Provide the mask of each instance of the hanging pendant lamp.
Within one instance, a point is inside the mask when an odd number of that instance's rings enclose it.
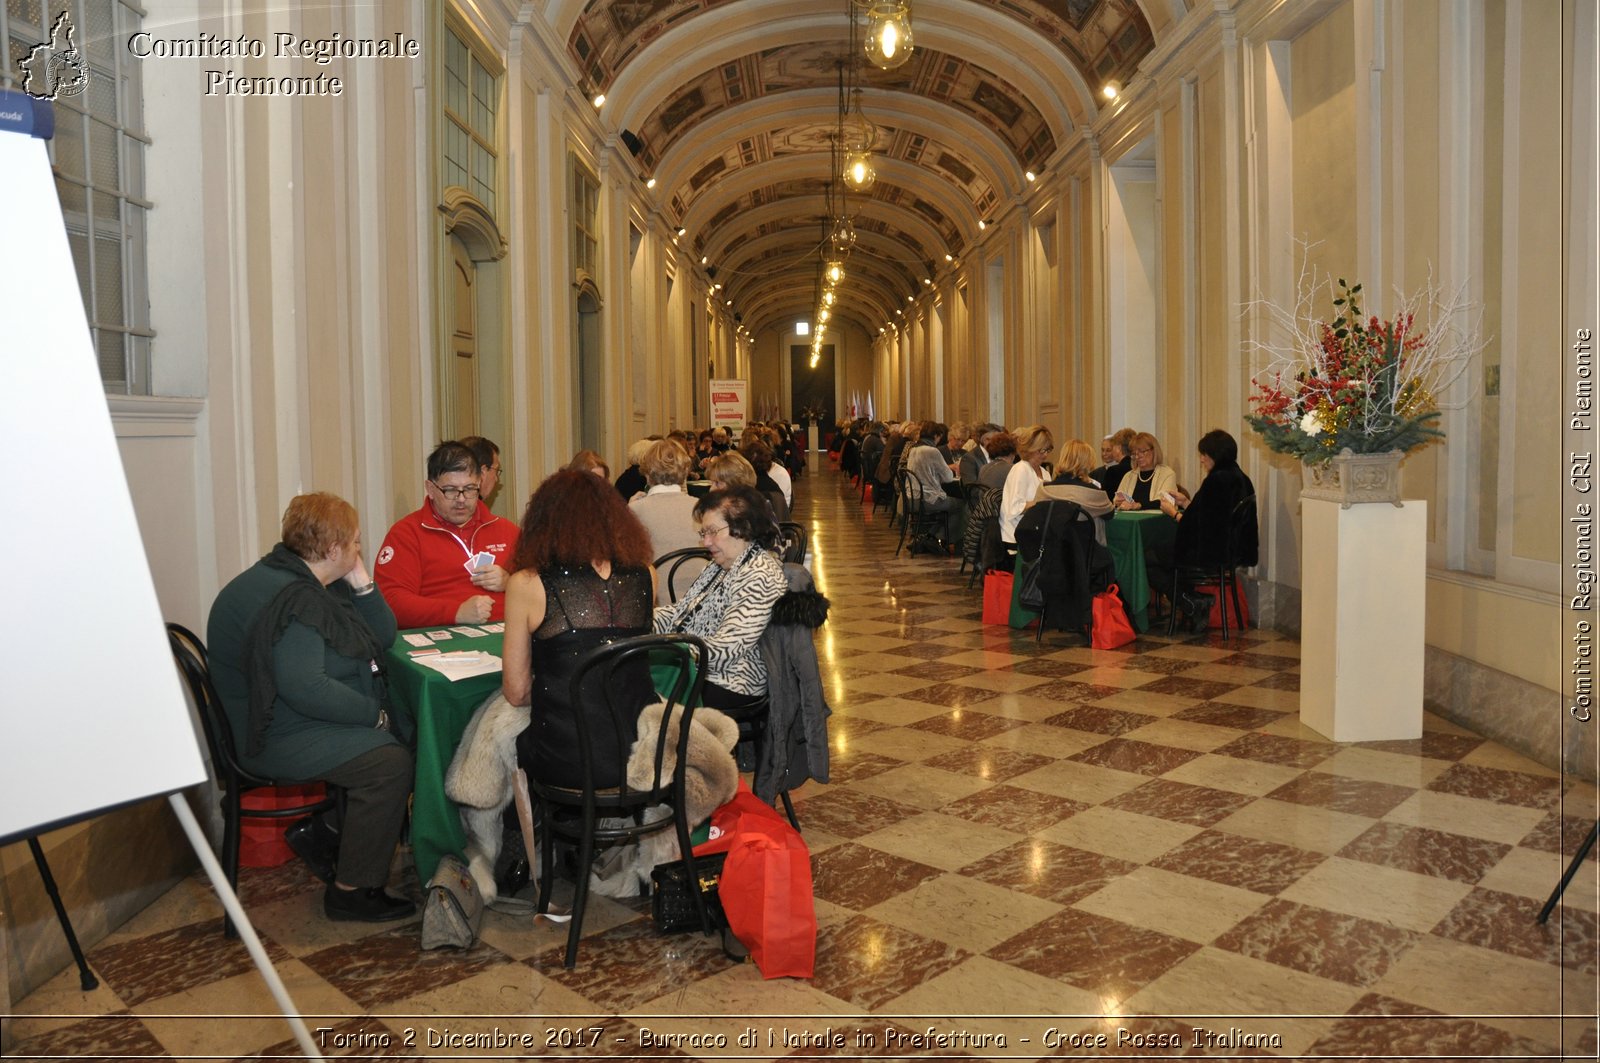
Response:
[[[881,70],[897,69],[911,57],[914,47],[908,0],[873,0],[866,13],[867,27],[865,49],[869,60]]]

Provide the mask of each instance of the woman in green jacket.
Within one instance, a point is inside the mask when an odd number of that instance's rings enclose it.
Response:
[[[294,497],[283,517],[281,543],[222,590],[212,607],[208,627],[209,661],[213,681],[226,709],[243,766],[268,778],[289,782],[325,781],[345,790],[343,821],[322,828],[337,841],[337,857],[323,901],[328,918],[338,920],[384,921],[412,916],[415,906],[384,891],[413,779],[412,755],[394,736],[381,662],[396,633],[395,619],[363,563],[357,513],[349,503],[330,493]]]

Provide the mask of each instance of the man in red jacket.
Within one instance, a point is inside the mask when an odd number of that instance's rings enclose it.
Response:
[[[441,443],[427,459],[426,502],[416,511],[400,519],[390,529],[376,557],[375,578],[401,629],[465,623],[470,624],[503,619],[504,593],[508,577],[507,564],[515,552],[520,529],[510,521],[492,514],[480,499],[482,469],[471,449],[455,441]]]

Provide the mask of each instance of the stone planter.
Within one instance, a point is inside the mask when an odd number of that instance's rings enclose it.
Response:
[[[1326,463],[1302,464],[1303,481],[1301,498],[1339,502],[1345,509],[1356,503],[1390,503],[1397,507],[1403,506],[1400,496],[1399,465],[1405,454],[1398,449],[1380,453],[1358,454],[1346,448]]]

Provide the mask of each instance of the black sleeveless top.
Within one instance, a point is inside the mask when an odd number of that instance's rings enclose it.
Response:
[[[532,778],[550,785],[581,787],[582,781],[577,724],[572,710],[570,682],[578,659],[599,645],[650,632],[653,603],[649,570],[642,568],[614,568],[609,579],[602,579],[590,565],[554,569],[540,574],[546,597],[545,617],[533,634],[530,650],[533,677],[530,725],[518,739],[519,760]],[[584,685],[581,708],[591,737],[596,787],[605,788],[620,783],[641,708],[657,700],[646,662],[641,657],[636,666],[615,672],[609,693],[601,686],[602,672],[594,671]]]

